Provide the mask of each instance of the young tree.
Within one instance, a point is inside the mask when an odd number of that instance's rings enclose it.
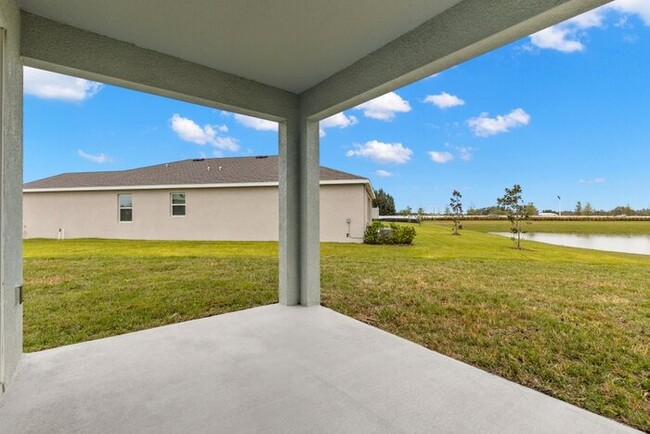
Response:
[[[538,209],[535,206],[532,202],[529,202],[529,203],[525,205],[526,209],[526,211],[530,217],[531,216],[538,215],[539,213]]]
[[[379,208],[379,215],[395,215],[396,213],[394,199],[391,195],[387,193],[383,189],[375,190],[375,197],[371,206]]]
[[[410,206],[406,206],[408,207],[402,209],[397,212],[398,215],[404,216],[408,216],[411,212],[412,210]]]
[[[583,211],[583,207],[581,201],[577,201],[575,207],[575,214],[579,216],[580,215],[582,215]]]
[[[418,219],[418,224],[422,225],[422,216],[426,213],[423,207],[419,207],[417,211]]]
[[[461,193],[457,190],[453,190],[449,206],[452,212],[452,217],[454,225],[453,234],[456,235],[460,235],[459,231],[459,227],[460,219],[463,213],[462,202],[461,203],[462,197]]]
[[[521,234],[525,233],[523,226],[530,218],[529,210],[522,200],[522,189],[520,185],[516,184],[511,188],[505,188],[505,195],[497,199],[498,206],[504,211],[511,225],[511,230],[516,249],[521,249]]]

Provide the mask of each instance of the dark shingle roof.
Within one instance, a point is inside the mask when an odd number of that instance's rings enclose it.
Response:
[[[278,156],[259,156],[255,157],[246,157],[191,159],[128,170],[116,171],[69,173],[62,174],[24,184],[24,189],[48,189],[71,188],[104,187],[122,187],[168,185],[217,184],[270,182],[278,182],[278,173],[279,165]],[[320,167],[320,180],[363,180],[367,178],[324,167]]]

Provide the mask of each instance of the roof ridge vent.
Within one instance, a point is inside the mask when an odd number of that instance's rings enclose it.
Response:
[[[255,156],[255,159],[265,159],[269,157],[266,155],[262,155],[260,156]]]
[[[194,158],[196,159],[192,159],[192,161],[197,162],[205,161],[205,158]]]

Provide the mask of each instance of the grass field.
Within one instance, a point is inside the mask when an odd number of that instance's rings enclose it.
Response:
[[[451,235],[449,221],[418,225],[415,244],[411,247],[322,244],[322,303],[331,308],[455,358],[601,414],[650,431],[650,257],[583,250],[525,242],[523,252],[512,249],[508,239],[483,232],[507,229],[507,222],[494,229],[486,222],[470,222],[460,237]],[[26,240],[25,245],[25,351],[32,351],[270,303],[277,302],[277,243],[116,241],[112,240]],[[625,222],[624,233],[650,233],[650,222]],[[600,233],[616,233],[615,222],[606,222]],[[579,222],[568,232],[581,232],[589,222]],[[550,227],[564,222],[542,222]],[[556,227],[551,232],[565,231]]]
[[[650,221],[544,221],[534,221],[529,224],[525,225],[525,230],[529,232],[560,233],[595,234],[642,234],[646,235],[650,234]],[[484,232],[500,232],[507,231],[508,227],[507,221],[463,221],[462,224],[466,229]],[[449,226],[449,222],[436,222],[431,224],[445,225]]]

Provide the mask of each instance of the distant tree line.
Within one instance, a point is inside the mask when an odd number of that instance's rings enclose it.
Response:
[[[482,215],[486,216],[491,215],[506,216],[507,212],[501,206],[497,205],[492,206],[483,208],[474,208],[470,207],[467,211],[466,215]],[[524,209],[529,216],[534,216],[539,214],[539,211],[533,203],[529,202],[530,203],[523,204]]]
[[[650,208],[647,208],[635,210],[628,205],[619,205],[610,210],[595,210],[589,202],[588,202],[583,205],[581,201],[577,201],[573,211],[563,211],[563,215],[588,216],[618,216],[622,215],[631,216],[650,216]]]
[[[623,215],[630,216],[650,216],[650,208],[638,209],[634,209],[627,205],[620,205],[610,210],[597,210],[588,202],[584,203],[577,201],[573,210],[562,210],[562,216],[619,216]],[[414,216],[422,216],[427,214],[421,206],[415,212],[409,205],[398,211],[396,210],[394,198],[382,189],[374,190],[376,198],[373,201],[373,207],[379,208],[379,214],[383,216],[395,215]],[[491,206],[480,208],[469,207],[464,215],[470,216],[507,216],[506,212],[498,203]],[[540,214],[538,208],[531,202],[524,204],[526,214],[530,216],[535,216]],[[444,215],[449,215],[458,213],[449,206],[444,209]],[[541,213],[557,213],[558,210],[548,209],[543,209]]]
[[[609,210],[595,210],[589,202],[584,204],[577,202],[574,210],[562,210],[562,216],[618,216],[622,215],[631,216],[650,216],[650,208],[647,208],[635,210],[628,205],[621,205]],[[482,208],[469,208],[466,215],[507,215],[498,205]],[[529,216],[539,215],[538,209],[531,203],[527,203]],[[553,213],[557,214],[559,210],[549,209],[543,209],[541,213]]]

